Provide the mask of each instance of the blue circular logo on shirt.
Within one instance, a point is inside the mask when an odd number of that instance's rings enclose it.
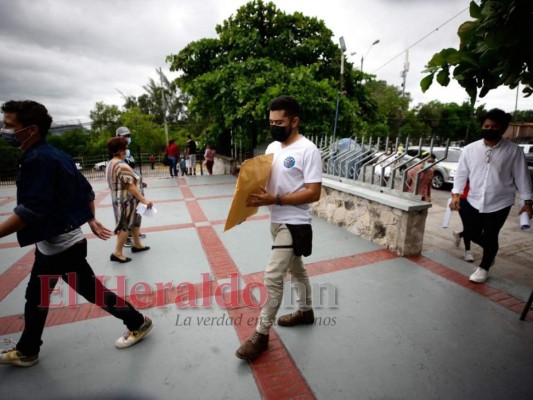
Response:
[[[294,157],[288,156],[284,161],[284,167],[289,169],[294,167],[295,163],[295,161]]]

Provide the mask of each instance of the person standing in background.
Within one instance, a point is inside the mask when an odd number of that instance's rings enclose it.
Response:
[[[186,167],[188,171],[189,176],[196,175],[196,153],[197,149],[196,142],[192,139],[191,135],[187,135],[186,152]]]
[[[429,167],[436,161],[436,157],[433,153],[428,157],[428,153],[423,153],[422,156],[428,158],[423,164],[419,164],[408,171],[407,179],[406,183],[410,192],[414,193],[416,184],[417,175],[418,173],[419,177],[418,194],[421,195],[423,201],[431,202],[431,187],[433,179],[434,173],[434,169]],[[426,169],[423,172],[419,172],[424,169]]]
[[[175,140],[174,139],[170,139],[167,146],[165,150],[165,154],[169,162],[169,168],[170,176],[172,177],[176,177],[178,176],[178,172],[176,167],[179,155],[179,147],[175,144]]]
[[[212,147],[212,146],[208,144],[205,151],[204,156],[205,164],[209,175],[212,175],[213,171],[214,160],[216,153],[216,152]]]

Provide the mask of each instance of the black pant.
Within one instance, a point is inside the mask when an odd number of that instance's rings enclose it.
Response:
[[[461,236],[464,242],[465,250],[470,252],[471,246],[471,239],[470,228],[468,224],[467,207],[468,203],[466,199],[460,199],[460,206],[459,213],[462,223],[463,227],[463,231],[461,232]]]
[[[48,313],[50,294],[58,281],[59,276],[81,295],[90,302],[98,305],[115,317],[121,319],[130,331],[139,329],[144,321],[144,317],[128,303],[104,287],[100,281],[95,278],[93,270],[86,261],[87,249],[87,241],[83,240],[61,253],[47,257],[36,249],[34,262],[26,291],[26,300],[24,317],[25,325],[22,335],[16,347],[22,353],[29,356],[38,354],[42,343],[41,339]]]
[[[495,258],[499,248],[498,238],[499,232],[503,226],[512,206],[490,213],[481,213],[467,202],[466,203],[465,218],[466,222],[465,226],[472,241],[483,247],[483,255],[482,260],[479,266],[485,270],[489,270]]]

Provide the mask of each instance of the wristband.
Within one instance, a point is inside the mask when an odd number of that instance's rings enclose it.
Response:
[[[281,206],[282,206],[281,197],[282,196],[278,195],[276,197],[276,205]]]

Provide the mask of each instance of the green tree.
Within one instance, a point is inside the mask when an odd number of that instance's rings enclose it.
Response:
[[[136,151],[138,146],[145,152],[159,151],[165,147],[165,137],[163,128],[154,122],[155,116],[142,113],[139,108],[132,108],[125,111],[120,118],[120,124],[128,127],[132,133],[132,151]]]
[[[106,133],[113,132],[119,125],[119,119],[122,113],[119,108],[115,105],[107,105],[102,102],[97,102],[95,105],[95,109],[90,111],[90,117],[92,121],[92,128],[95,132],[100,133]]]
[[[231,16],[220,25],[216,25],[217,39],[203,39],[190,43],[177,54],[168,56],[167,61],[171,63],[171,70],[181,72],[177,80],[178,86],[191,96],[189,111],[198,119],[210,123],[203,130],[204,134],[217,139],[216,147],[228,149],[232,137],[251,149],[268,137],[266,109],[269,101],[280,94],[289,94],[298,98],[302,105],[302,132],[309,135],[332,132],[336,100],[340,85],[339,80],[340,50],[332,41],[332,33],[322,21],[296,13],[289,15],[282,12],[272,3],[255,0],[239,8],[235,17]],[[364,127],[364,121],[374,119],[375,107],[359,84],[362,76],[352,71],[348,62],[344,88],[347,94],[342,96],[341,113],[339,119],[339,133],[349,136],[359,127]]]
[[[407,114],[410,101],[410,95],[403,96],[400,88],[390,85],[385,81],[379,81],[369,80],[365,85],[369,91],[371,97],[376,103],[378,111],[377,115],[378,121],[373,127],[373,129],[383,132],[385,137],[387,135],[395,137],[401,131],[403,137],[405,133],[401,127]]]
[[[455,103],[448,103],[443,105],[443,106],[439,123],[435,130],[436,135],[444,140],[446,139],[455,140],[463,140],[467,133],[473,112],[473,108],[467,103],[460,106]]]
[[[475,110],[468,101],[460,105],[453,103],[441,103],[438,101],[432,101],[425,104],[419,104],[413,111],[417,121],[416,127],[416,131],[410,136],[414,138],[436,139],[436,144],[443,144],[448,138],[452,141],[463,141],[468,142],[478,137],[479,129],[478,117],[485,112],[483,105]]]
[[[402,140],[406,135],[412,140],[427,137],[430,133],[428,126],[419,119],[417,115],[417,109],[407,111],[403,120],[401,131],[401,136]]]
[[[531,26],[533,26],[533,2],[529,0],[482,0],[478,6],[473,0],[470,4],[470,15],[474,20],[465,22],[459,27],[458,33],[460,40],[459,49],[450,48],[444,49],[434,55],[427,65],[428,75],[421,80],[421,87],[424,92],[430,87],[435,77],[438,83],[443,86],[447,86],[450,80],[450,73],[453,68],[453,77],[468,93],[473,105],[479,92],[479,96],[483,97],[491,90],[503,85],[513,89],[519,84],[523,85],[523,92],[526,97],[533,93],[533,46],[531,46]]]
[[[74,156],[75,155],[82,154],[87,151],[87,148],[90,147],[91,140],[91,136],[84,131],[80,128],[81,129],[73,129],[65,132],[58,136],[52,135],[48,135],[47,140],[49,143],[57,147],[67,153]]]
[[[416,113],[418,121],[422,124],[423,128],[420,133],[422,137],[430,137],[435,136],[435,132],[440,122],[443,104],[438,101],[434,100],[426,104],[421,104],[416,107]]]
[[[513,118],[512,122],[518,123],[519,122],[533,122],[533,110],[524,110],[522,111],[518,110],[513,114]]]
[[[175,81],[170,81],[159,68],[157,72],[160,78],[158,84],[154,79],[150,78],[148,84],[143,86],[146,93],[137,98],[137,105],[142,113],[155,116],[153,121],[163,126],[165,119],[165,115],[168,124],[178,124],[187,118],[186,108],[185,105],[189,99],[180,91]]]

